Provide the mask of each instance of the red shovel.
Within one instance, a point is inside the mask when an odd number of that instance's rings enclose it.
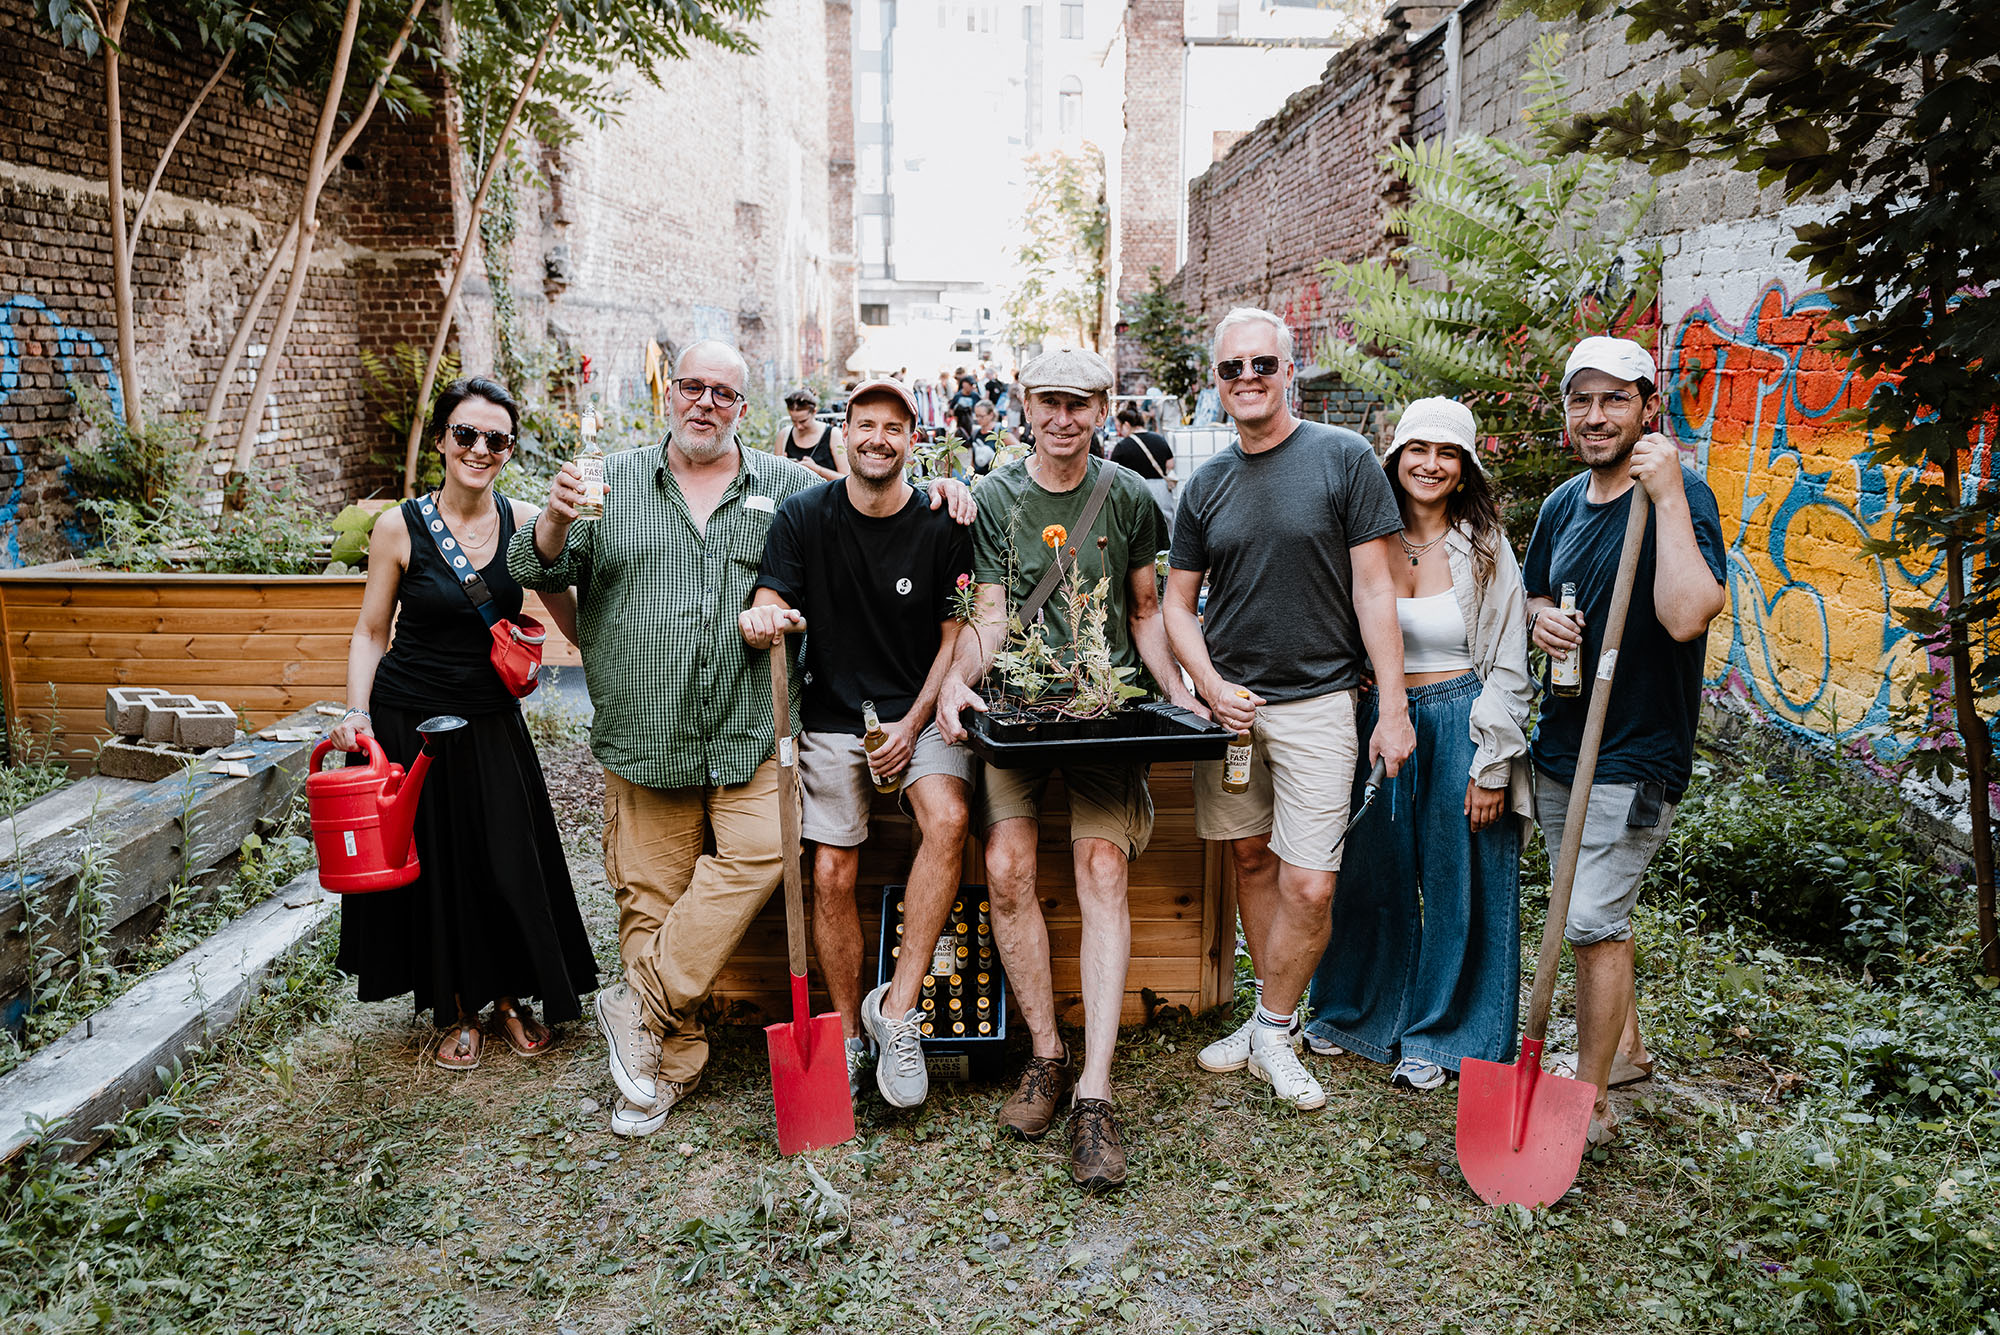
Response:
[[[780,774],[780,820],[790,979],[794,1019],[765,1027],[772,1075],[777,1137],[781,1154],[790,1155],[851,1140],[856,1132],[841,1022],[837,1013],[811,1014],[808,988],[806,931],[800,863],[801,824],[797,748],[790,730],[790,703],[786,646],[782,636],[770,651],[774,718]]]
[[[1650,505],[1643,483],[1635,483],[1603,641],[1579,751],[1519,1059],[1513,1065],[1466,1058],[1461,1065],[1456,1140],[1461,1171],[1476,1194],[1489,1204],[1511,1203],[1534,1208],[1554,1203],[1571,1187],[1579,1169],[1597,1093],[1595,1085],[1543,1071],[1541,1064],[1562,939],[1619,648],[1627,616]]]

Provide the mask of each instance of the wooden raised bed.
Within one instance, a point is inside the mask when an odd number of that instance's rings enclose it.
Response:
[[[1123,1015],[1125,1024],[1146,1019],[1145,991],[1150,990],[1161,1003],[1202,1011],[1227,1002],[1233,994],[1237,929],[1233,885],[1225,879],[1222,847],[1202,841],[1194,832],[1191,763],[1183,761],[1153,764],[1149,780],[1157,817],[1148,850],[1130,866],[1129,901],[1132,919],[1132,952]],[[1081,930],[1068,837],[1067,798],[1059,775],[1050,781],[1041,827],[1038,888],[1049,930],[1057,1007],[1066,1022],[1082,1022],[1078,958]],[[782,893],[775,893],[718,979],[715,995],[723,1004],[745,1003],[766,1020],[790,1018]],[[913,850],[914,824],[890,799],[877,799],[860,865],[858,896],[868,959],[863,974],[873,983],[882,886],[905,882]],[[969,845],[962,882],[975,887],[985,884],[983,850],[975,838]],[[812,966],[816,996],[825,1002],[816,959]]]
[[[53,733],[60,752],[75,768],[85,768],[107,732],[103,715],[105,690],[115,685],[154,686],[228,703],[255,728],[265,727],[314,701],[343,698],[350,636],[360,607],[365,576],[280,576],[112,572],[67,562],[0,572],[0,683],[7,719],[39,738]],[[558,634],[552,636],[544,660],[553,666],[580,663],[574,649]],[[531,594],[526,611],[549,622],[537,596]]]

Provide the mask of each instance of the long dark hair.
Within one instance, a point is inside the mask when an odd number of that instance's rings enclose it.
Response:
[[[433,444],[440,443],[453,413],[468,398],[481,398],[505,410],[510,418],[510,431],[518,436],[520,413],[519,404],[503,384],[487,377],[474,376],[457,379],[446,386],[438,393],[430,420],[430,434]]]
[[[1505,532],[1497,501],[1487,476],[1464,447],[1456,446],[1461,462],[1461,484],[1447,496],[1445,510],[1448,524],[1454,527],[1464,524],[1473,538],[1475,574],[1478,582],[1484,584],[1493,576],[1498,545],[1505,541]],[[1407,513],[1408,495],[1400,479],[1399,461],[1402,452],[1400,448],[1391,455],[1388,480],[1400,512]]]

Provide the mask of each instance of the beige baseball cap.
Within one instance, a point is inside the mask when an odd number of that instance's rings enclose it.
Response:
[[[1471,410],[1458,401],[1443,397],[1431,397],[1413,401],[1406,407],[1397,424],[1391,446],[1384,459],[1385,468],[1393,470],[1395,457],[1402,447],[1413,440],[1454,445],[1483,473],[1487,470],[1477,451],[1477,425]]]
[[[920,418],[912,391],[900,381],[888,378],[879,378],[865,381],[855,387],[848,395],[846,412],[851,417],[855,403],[870,395],[887,395],[895,398],[907,413],[913,424]]]
[[[1583,370],[1596,370],[1628,382],[1646,380],[1658,388],[1659,376],[1653,356],[1641,345],[1631,340],[1604,336],[1592,336],[1581,340],[1568,358],[1561,382],[1560,393],[1567,396],[1572,379]]]
[[[1041,355],[1022,368],[1019,379],[1025,392],[1058,391],[1085,396],[1108,394],[1114,382],[1113,372],[1103,357],[1087,350],[1059,350]]]

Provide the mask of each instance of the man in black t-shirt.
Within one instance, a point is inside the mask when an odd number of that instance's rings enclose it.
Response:
[[[1536,815],[1552,853],[1559,848],[1635,484],[1644,486],[1653,503],[1614,674],[1603,739],[1591,787],[1565,930],[1577,970],[1578,1050],[1571,1073],[1599,1089],[1588,1139],[1598,1145],[1616,1136],[1607,1088],[1650,1075],[1652,1063],[1637,1030],[1631,914],[1647,864],[1664,840],[1692,770],[1693,744],[1708,625],[1724,606],[1725,547],[1715,497],[1704,481],[1685,466],[1675,442],[1644,428],[1661,406],[1655,363],[1644,347],[1625,339],[1593,337],[1581,341],[1568,360],[1561,387],[1570,442],[1589,470],[1559,486],[1542,505],[1523,568],[1530,636],[1553,660],[1581,654],[1582,693],[1567,698],[1544,690],[1532,754],[1536,775]],[[1576,611],[1561,609],[1563,586],[1574,586]]]
[[[815,843],[813,940],[848,1041],[850,1082],[857,1085],[864,1027],[879,1047],[876,1084],[889,1104],[908,1108],[924,1101],[928,1086],[920,1039],[919,993],[958,886],[975,758],[962,746],[945,744],[932,722],[938,693],[953,655],[959,623],[953,615],[957,593],[972,583],[972,543],[967,529],[929,508],[928,496],[904,480],[918,418],[914,397],[896,381],[871,381],[856,388],[847,405],[849,475],[796,494],[780,504],[770,525],[755,594],[740,619],[741,635],[754,648],[767,648],[803,615],[806,630],[800,775],[803,791],[803,839]],[[860,846],[867,837],[870,801],[880,782],[900,783],[922,836],[904,898],[904,931],[892,980],[862,996],[863,937],[855,897]],[[875,711],[886,737],[872,751],[867,748],[864,711]]]

